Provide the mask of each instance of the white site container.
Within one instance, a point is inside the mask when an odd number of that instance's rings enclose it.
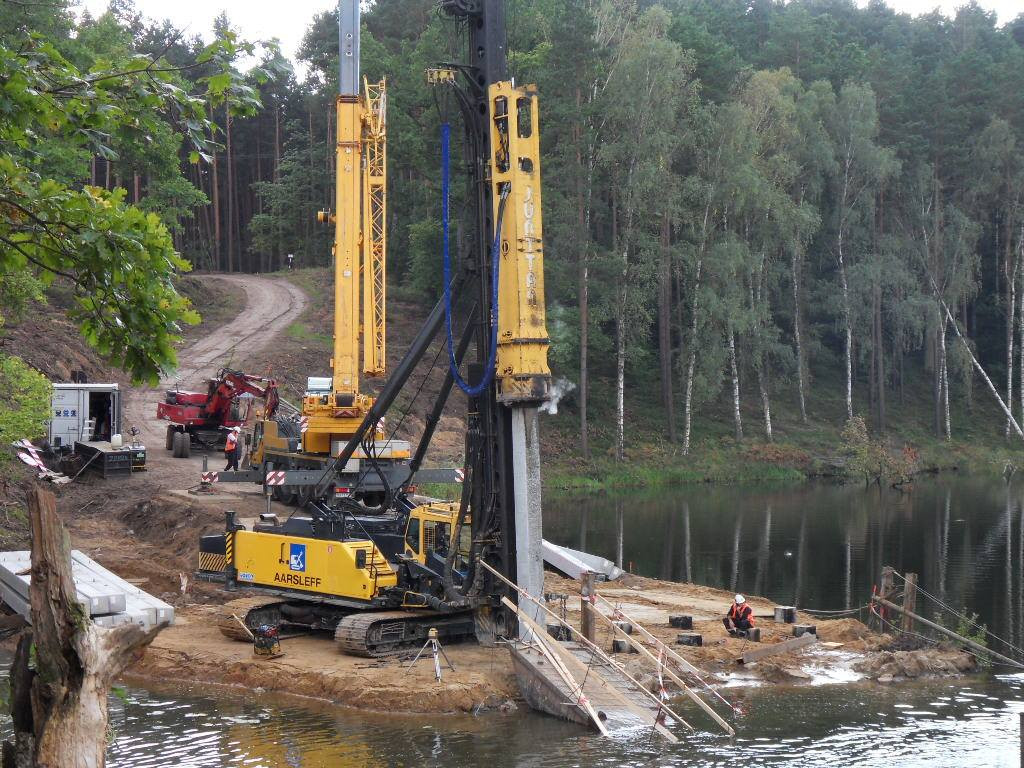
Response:
[[[104,383],[89,384],[69,383],[54,383],[48,437],[50,445],[73,446],[76,441],[88,442],[96,440],[109,440],[114,435],[122,432],[122,412],[121,395],[118,384]]]

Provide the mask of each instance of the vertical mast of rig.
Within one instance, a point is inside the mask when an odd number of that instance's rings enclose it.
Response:
[[[485,369],[490,349],[492,316],[497,315],[497,352],[493,383],[470,401],[470,434],[477,434],[478,450],[467,450],[475,459],[472,503],[474,540],[493,542],[492,556],[501,571],[538,598],[543,591],[540,460],[537,408],[548,399],[550,386],[545,318],[537,93],[534,86],[518,87],[508,79],[504,0],[438,0],[442,11],[466,23],[470,59],[458,68],[465,77],[463,109],[468,164],[471,174],[468,197],[475,215],[467,272],[469,286],[475,281],[478,305],[487,310],[478,314],[476,380],[489,374]],[[493,299],[493,246],[499,247],[497,304]]]

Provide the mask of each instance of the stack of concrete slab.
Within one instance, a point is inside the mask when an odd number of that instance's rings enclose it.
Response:
[[[124,580],[78,550],[71,550],[72,573],[79,602],[83,609],[97,625],[111,627],[129,623],[137,624],[147,629],[164,622],[174,623],[174,608]],[[27,551],[0,552],[0,597],[6,605],[30,622],[29,592],[31,564],[31,554]]]

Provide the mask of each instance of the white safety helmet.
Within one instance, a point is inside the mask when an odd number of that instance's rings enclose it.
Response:
[[[232,431],[236,433],[239,433],[241,430],[239,426],[234,426],[233,428],[232,426]]]
[[[738,594],[736,595],[735,596],[735,603],[738,604],[743,604],[745,601],[744,595]]]

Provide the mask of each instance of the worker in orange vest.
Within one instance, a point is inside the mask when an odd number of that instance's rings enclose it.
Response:
[[[752,628],[754,624],[754,619],[752,610],[742,594],[737,594],[726,616],[723,620],[723,624],[730,635],[745,637],[748,630]]]
[[[241,451],[240,428],[236,426],[229,431],[225,442],[225,455],[227,460],[227,464],[224,471],[235,470],[239,470],[239,461],[241,457]]]

